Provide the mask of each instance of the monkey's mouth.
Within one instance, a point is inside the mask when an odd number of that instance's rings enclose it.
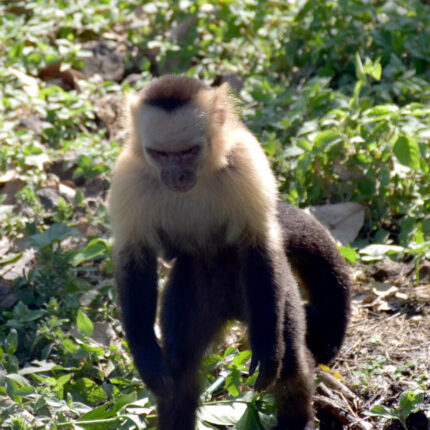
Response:
[[[164,184],[172,191],[179,192],[185,192],[193,188],[197,181],[197,179],[194,171],[190,170],[186,170],[175,168],[173,169],[167,169],[162,171],[161,175],[161,179]]]

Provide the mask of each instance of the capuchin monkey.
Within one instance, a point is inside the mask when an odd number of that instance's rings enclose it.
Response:
[[[211,341],[229,319],[237,319],[247,324],[252,352],[250,374],[259,369],[254,389],[273,391],[278,408],[277,429],[301,430],[314,428],[311,403],[313,394],[313,363],[328,363],[337,354],[344,338],[350,307],[350,282],[345,263],[324,228],[309,214],[279,201],[275,179],[263,150],[258,141],[239,119],[233,98],[225,86],[214,89],[195,79],[177,76],[166,76],[153,81],[130,103],[128,131],[129,135],[116,163],[110,195],[110,209],[113,227],[115,271],[125,333],[137,368],[144,382],[157,397],[159,430],[194,430],[199,397],[199,364]],[[172,261],[172,270],[162,293],[160,314],[161,342],[154,335],[158,298],[157,262],[159,258]],[[303,308],[297,281],[306,293],[308,304]]]

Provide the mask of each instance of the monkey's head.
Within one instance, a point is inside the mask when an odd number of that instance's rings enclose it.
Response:
[[[136,142],[149,166],[159,179],[169,190],[177,192],[187,192],[195,186],[200,176],[209,170],[219,168],[226,163],[226,156],[227,150],[223,139],[219,139],[228,117],[234,117],[234,112],[228,99],[228,92],[225,87],[213,89],[196,79],[171,75],[154,80],[147,86],[131,104],[131,114],[136,137]]]

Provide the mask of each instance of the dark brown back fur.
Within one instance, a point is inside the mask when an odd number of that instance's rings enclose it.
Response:
[[[351,286],[347,267],[335,244],[325,229],[314,217],[297,208],[282,202],[279,206],[279,219],[283,229],[285,250],[294,273],[310,299],[306,308],[307,320],[307,344],[317,362],[325,364],[330,362],[338,353],[344,338],[350,310],[350,302]]]

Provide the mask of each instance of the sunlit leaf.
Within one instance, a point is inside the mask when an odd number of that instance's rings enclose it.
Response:
[[[63,224],[53,224],[47,230],[42,233],[36,234],[30,237],[30,241],[35,248],[39,249],[44,248],[50,245],[55,242],[58,242],[63,240],[67,237],[76,233],[75,229],[70,227]]]
[[[419,147],[416,141],[409,136],[401,135],[397,140],[393,148],[394,153],[399,161],[399,162],[408,167],[414,170],[420,170],[420,152]]]
[[[232,402],[234,403],[223,405],[224,404],[214,405],[204,405],[201,407],[199,409],[198,415],[200,420],[206,422],[217,425],[223,425],[227,426],[236,424],[242,416],[246,409],[246,404],[238,402]]]
[[[87,245],[86,247],[71,254],[70,262],[73,266],[77,266],[82,263],[86,261],[95,259],[101,257],[106,256],[108,252],[108,245],[106,241],[101,239],[92,239]]]
[[[80,331],[84,334],[88,336],[91,336],[93,331],[93,324],[92,322],[86,315],[83,311],[79,310],[77,316],[77,326]]]

